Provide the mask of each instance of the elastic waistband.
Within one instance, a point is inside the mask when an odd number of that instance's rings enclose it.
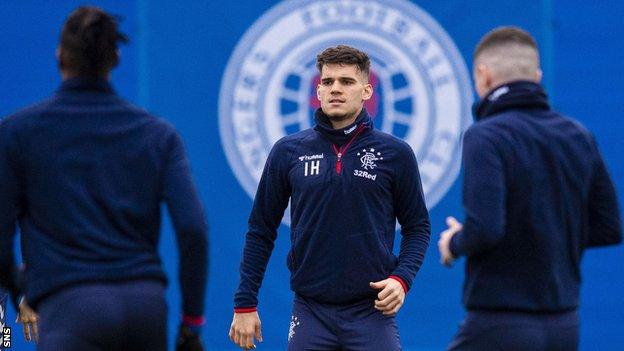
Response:
[[[325,305],[329,307],[342,307],[355,306],[374,303],[375,298],[373,297],[357,298],[352,300],[342,301],[338,303],[329,302],[323,301],[318,300],[314,298],[304,296],[296,292],[294,297],[295,301],[310,302],[320,305]]]

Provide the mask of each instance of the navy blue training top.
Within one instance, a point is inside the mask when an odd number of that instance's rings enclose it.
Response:
[[[240,283],[235,296],[236,309],[251,308],[257,306],[257,296],[276,237],[279,225],[290,198],[291,204],[291,249],[286,262],[291,273],[290,284],[293,291],[303,296],[327,303],[340,304],[374,297],[378,293],[369,287],[369,283],[394,276],[409,289],[422,262],[429,242],[430,224],[415,156],[409,145],[393,136],[374,130],[368,113],[364,109],[352,125],[336,130],[332,129],[329,121],[319,108],[316,114],[316,127],[283,138],[274,145],[269,155],[259,184],[250,218],[240,270]],[[393,253],[397,218],[402,228],[401,246],[398,259]]]
[[[463,188],[466,216],[463,231],[453,237],[450,251],[456,256],[467,255],[463,302],[470,310],[509,310],[533,312],[556,312],[576,309],[579,303],[580,263],[584,248],[620,243],[622,239],[622,228],[615,190],[592,135],[578,123],[550,110],[545,93],[539,85],[529,82],[519,81],[500,86],[483,99],[476,109],[477,122],[465,132],[463,144],[464,181]]]
[[[63,82],[58,92],[48,100],[3,119],[0,124],[0,284],[10,290],[15,301],[18,294],[25,292],[29,304],[36,306],[41,299],[56,291],[79,283],[147,279],[166,280],[157,250],[159,235],[161,201],[166,203],[177,234],[180,256],[180,276],[184,314],[192,316],[202,316],[204,309],[204,297],[207,274],[207,230],[203,210],[191,178],[187,158],[180,138],[171,125],[124,101],[117,96],[106,81],[83,78],[73,78]],[[17,221],[20,227],[25,268],[24,286],[20,284],[12,249]]]

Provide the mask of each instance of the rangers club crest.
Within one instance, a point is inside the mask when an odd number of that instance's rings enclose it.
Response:
[[[273,144],[282,137],[313,126],[313,112],[319,106],[315,91],[320,78],[315,66],[316,55],[326,48],[340,44],[351,45],[368,53],[371,59],[371,81],[375,94],[366,104],[376,128],[405,140],[417,155],[427,205],[430,209],[442,198],[457,177],[460,165],[460,136],[471,122],[472,92],[465,63],[453,42],[441,26],[427,13],[408,0],[299,0],[281,2],[262,15],[246,32],[231,56],[223,76],[219,99],[220,137],[229,163],[242,187],[253,198],[268,154]],[[372,150],[363,150],[358,156],[364,169],[372,170],[382,157]],[[285,222],[289,222],[287,210]]]
[[[368,149],[370,150],[364,149],[360,152],[357,153],[357,156],[361,156],[360,160],[362,163],[362,168],[371,170],[378,166],[374,163],[379,160],[383,160],[383,157],[381,157],[381,152],[376,152],[375,154],[375,149],[373,148]]]

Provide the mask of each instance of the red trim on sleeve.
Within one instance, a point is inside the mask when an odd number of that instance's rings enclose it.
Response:
[[[204,316],[195,316],[183,315],[182,319],[182,323],[185,325],[190,326],[200,326],[204,324],[205,320]]]
[[[250,307],[246,308],[234,308],[234,312],[237,313],[248,313],[255,312],[257,311],[257,307]]]
[[[406,293],[408,292],[408,288],[406,284],[403,280],[403,279],[397,276],[393,275],[392,275],[388,277],[392,279],[393,279],[399,282],[403,288],[404,292]]]

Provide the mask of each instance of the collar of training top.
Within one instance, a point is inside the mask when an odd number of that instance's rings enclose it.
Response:
[[[345,144],[352,136],[361,125],[363,125],[363,129],[361,133],[371,130],[373,126],[371,118],[365,108],[362,108],[362,110],[353,123],[343,128],[337,129],[333,129],[332,125],[328,117],[323,112],[321,108],[318,108],[315,112],[315,118],[316,124],[314,129],[320,133],[334,144],[339,146]]]
[[[541,85],[530,81],[516,81],[504,84],[494,89],[485,97],[473,105],[473,114],[476,120],[479,120],[509,109],[539,109],[548,110],[550,109],[547,98],[547,94]]]
[[[106,79],[95,77],[91,77],[81,76],[67,79],[63,81],[59,89],[60,92],[75,90],[88,91],[97,91],[113,93],[113,89],[110,83]]]

